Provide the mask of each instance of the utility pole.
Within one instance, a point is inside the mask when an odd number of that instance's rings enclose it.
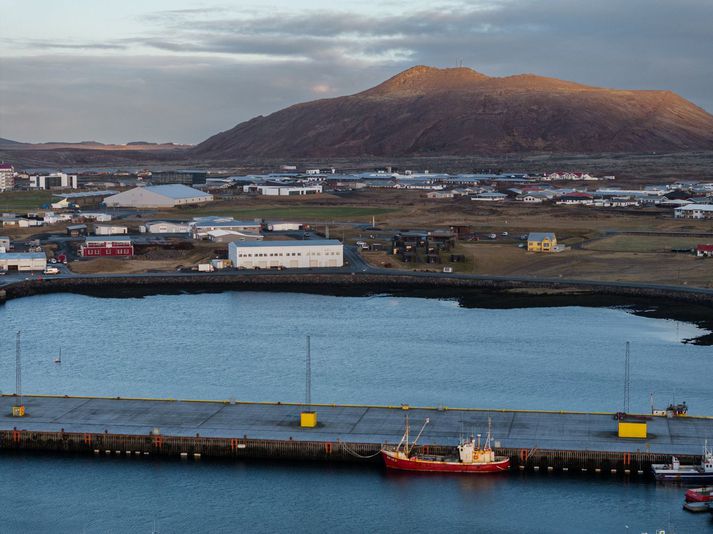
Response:
[[[310,338],[309,334],[306,338],[306,363],[305,386],[305,401],[306,407],[300,414],[300,427],[307,428],[313,428],[317,426],[317,413],[312,409],[311,386],[311,347]]]
[[[624,400],[624,413],[628,413],[630,409],[630,343],[629,341],[626,342],[625,359]]]
[[[12,415],[15,417],[23,417],[25,414],[25,409],[22,396],[21,365],[21,331],[18,330],[16,334],[16,401],[12,409]]]
[[[306,404],[309,410],[311,408],[311,348],[310,337],[309,334],[306,338]]]

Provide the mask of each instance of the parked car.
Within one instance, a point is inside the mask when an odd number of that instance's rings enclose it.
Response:
[[[59,274],[60,270],[56,267],[49,266],[44,270],[44,274],[46,275]]]

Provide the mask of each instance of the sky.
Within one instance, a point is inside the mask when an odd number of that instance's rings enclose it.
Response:
[[[91,0],[0,0],[0,137],[27,142],[95,140],[109,144],[135,141],[196,143],[252,117],[268,114],[294,103],[351,94],[367,89],[411,66],[422,64],[439,67],[466,66],[491,76],[535,73],[602,87],[671,90],[713,113],[713,1],[709,0],[432,0],[389,0],[373,1],[283,0],[218,2],[177,0],[152,0],[113,2]]]

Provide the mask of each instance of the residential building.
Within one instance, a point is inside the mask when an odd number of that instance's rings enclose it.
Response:
[[[154,186],[138,187],[113,195],[104,199],[104,204],[111,208],[121,207],[142,209],[147,208],[171,208],[186,205],[199,204],[213,201],[213,195],[198,190],[181,184],[167,184]]]
[[[704,219],[713,218],[713,204],[690,204],[673,209],[675,218]]]
[[[0,253],[6,253],[10,251],[11,245],[11,240],[9,237],[5,236],[0,236]]]
[[[589,194],[581,192],[573,192],[562,195],[558,198],[556,202],[557,204],[570,205],[592,205],[594,201],[594,197]]]
[[[452,190],[437,190],[426,193],[426,197],[430,199],[450,199],[454,198],[455,194]]]
[[[483,192],[471,198],[471,200],[476,201],[503,201],[508,198],[507,194],[496,192]]]
[[[130,237],[87,237],[85,242],[80,248],[80,255],[83,257],[123,256],[133,256],[134,252],[134,248]]]
[[[78,182],[77,175],[70,175],[60,172],[47,175],[38,175],[30,176],[30,181],[29,185],[31,189],[41,189],[45,190],[50,189],[78,189]]]
[[[6,252],[0,254],[0,271],[44,271],[47,265],[47,261],[45,253],[41,252],[13,253]]]
[[[696,255],[700,257],[704,257],[705,256],[709,257],[713,257],[713,244],[698,244],[696,248]]]
[[[557,246],[557,240],[555,234],[551,232],[532,232],[528,235],[527,244],[527,250],[531,252],[553,252]]]
[[[15,177],[14,168],[11,164],[5,163],[0,163],[0,192],[8,191],[13,189],[15,184]]]
[[[343,266],[343,244],[337,240],[295,240],[293,241],[233,242],[229,244],[229,258],[236,268],[257,269],[280,268],[314,268],[337,267]]]

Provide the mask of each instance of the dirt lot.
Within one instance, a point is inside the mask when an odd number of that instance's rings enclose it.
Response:
[[[174,271],[180,267],[191,267],[216,257],[215,249],[220,247],[219,243],[197,242],[191,250],[156,250],[131,258],[106,258],[86,259],[70,262],[69,267],[73,272],[81,274],[110,273],[120,273],[127,274],[142,273],[152,271]]]

